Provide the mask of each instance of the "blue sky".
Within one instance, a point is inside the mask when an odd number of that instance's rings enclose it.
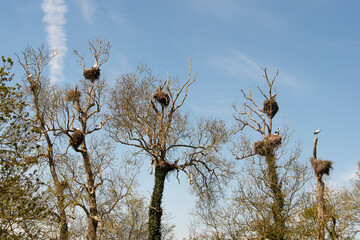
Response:
[[[352,176],[360,159],[358,148],[360,97],[360,60],[360,2],[355,0],[296,0],[292,1],[238,0],[156,0],[152,1],[106,0],[55,0],[51,1],[33,0],[2,1],[1,13],[3,25],[0,41],[2,55],[14,57],[14,53],[19,53],[28,45],[35,47],[45,43],[48,47],[57,46],[63,55],[49,71],[49,75],[65,83],[76,81],[81,77],[81,68],[75,62],[71,49],[86,50],[86,41],[96,36],[106,37],[113,44],[109,62],[101,70],[110,83],[121,73],[131,71],[139,64],[147,64],[164,79],[168,71],[172,76],[187,77],[191,55],[193,59],[193,70],[198,73],[196,83],[191,90],[186,109],[198,115],[221,116],[233,124],[231,103],[240,102],[240,90],[264,85],[260,66],[267,67],[271,75],[280,70],[277,83],[278,99],[280,110],[274,124],[281,125],[286,124],[294,129],[293,139],[303,142],[302,160],[307,161],[311,155],[314,129],[321,128],[318,150],[319,157],[335,161],[331,182],[342,185]],[[188,213],[191,209],[193,200],[184,181],[179,185],[172,179],[167,185],[173,189],[165,192],[165,208],[174,217],[173,221],[177,226],[176,231],[179,238],[187,235]],[[43,2],[57,3],[57,7],[42,7]],[[143,183],[144,187],[150,178],[144,177]]]

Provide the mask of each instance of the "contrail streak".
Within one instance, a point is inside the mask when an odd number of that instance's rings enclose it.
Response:
[[[43,0],[41,7],[44,13],[43,21],[46,25],[46,39],[50,49],[55,50],[59,53],[50,63],[50,79],[52,83],[63,80],[64,59],[67,51],[66,43],[67,37],[64,28],[66,21],[65,15],[68,10],[64,0]]]

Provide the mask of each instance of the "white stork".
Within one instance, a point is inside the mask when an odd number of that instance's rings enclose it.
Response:
[[[319,129],[315,131],[314,134],[315,135],[320,133],[320,129]]]
[[[279,133],[281,129],[280,126],[275,132],[275,134],[279,135]]]

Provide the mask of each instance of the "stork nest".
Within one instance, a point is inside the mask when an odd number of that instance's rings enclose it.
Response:
[[[275,116],[279,109],[277,102],[272,98],[269,99],[264,101],[263,104],[263,110],[268,117],[273,118]]]
[[[282,137],[279,135],[271,135],[269,136],[267,141],[270,146],[274,148],[280,145],[282,140]]]
[[[77,90],[70,90],[66,92],[66,97],[64,98],[68,101],[79,101],[81,94],[81,92]]]
[[[324,174],[329,175],[330,171],[332,168],[332,166],[333,162],[328,160],[322,160],[320,159],[318,160],[314,158],[311,158],[310,161],[314,170],[316,174],[322,176]]]
[[[268,138],[262,141],[258,141],[254,143],[254,152],[259,155],[264,156],[268,154],[281,144],[282,138],[281,136],[277,135],[270,135]]]
[[[77,149],[81,144],[84,140],[84,135],[81,131],[77,130],[70,136],[69,144],[75,149]]]
[[[92,67],[91,69],[87,69],[85,68],[83,72],[83,76],[86,77],[84,78],[92,81],[99,79],[100,75],[100,69],[97,67]]]
[[[27,164],[37,163],[38,162],[38,158],[35,156],[25,156],[24,158],[24,162]]]
[[[29,82],[29,86],[27,87],[27,91],[32,92],[37,92],[40,88],[40,83],[36,81],[32,80],[30,81]]]
[[[164,92],[160,91],[156,92],[152,94],[153,99],[154,99],[160,103],[160,104],[164,106],[168,106],[170,102],[170,98],[168,94]]]

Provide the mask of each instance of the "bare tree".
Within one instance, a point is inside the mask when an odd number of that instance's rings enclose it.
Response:
[[[234,187],[231,192],[222,197],[220,201],[213,201],[206,199],[199,201],[195,210],[195,216],[204,224],[204,229],[199,228],[195,234],[202,239],[278,239],[272,233],[278,233],[274,226],[273,213],[273,206],[274,198],[268,176],[268,167],[262,156],[254,156],[242,159],[237,175],[237,181],[232,182]],[[282,213],[285,219],[286,228],[285,237],[293,240],[297,233],[298,214],[301,209],[299,204],[302,194],[302,190],[310,176],[305,164],[299,161],[300,153],[300,149],[297,144],[291,149],[291,134],[287,129],[283,129],[281,133],[283,141],[276,152],[277,171],[284,196],[284,207]],[[240,149],[234,149],[234,153],[240,153],[252,154],[253,146],[249,138],[244,135],[234,145]]]
[[[171,81],[169,77],[163,82],[159,81],[146,67],[139,67],[136,73],[123,74],[117,81],[117,85],[112,94],[112,122],[110,131],[114,139],[122,144],[134,147],[140,150],[135,154],[142,154],[150,160],[151,166],[155,168],[154,185],[149,208],[149,226],[149,239],[161,240],[161,219],[163,211],[161,205],[166,177],[172,172],[178,173],[182,172],[186,174],[193,186],[197,186],[200,191],[212,184],[216,178],[220,179],[226,171],[230,172],[228,163],[219,157],[220,148],[228,139],[228,134],[224,122],[214,119],[201,119],[195,126],[189,122],[187,114],[181,114],[180,109],[186,100],[189,88],[195,81],[195,73],[192,77],[191,66],[187,80],[181,85],[175,80]]]
[[[75,208],[79,207],[85,214],[87,221],[87,239],[101,239],[106,218],[124,196],[131,190],[131,186],[135,176],[132,172],[125,181],[121,174],[114,176],[109,169],[113,161],[112,152],[113,146],[110,141],[103,138],[99,132],[104,126],[108,120],[105,115],[105,111],[107,102],[107,88],[105,82],[100,79],[100,69],[103,64],[107,62],[110,50],[110,43],[102,38],[98,38],[88,43],[95,63],[92,68],[86,69],[85,66],[86,58],[75,51],[74,52],[78,57],[78,61],[83,68],[83,73],[85,80],[81,81],[79,86],[60,93],[60,97],[53,99],[54,107],[60,107],[61,112],[58,116],[54,116],[55,121],[54,124],[54,134],[58,136],[67,136],[69,140],[69,144],[64,154],[68,154],[69,147],[72,147],[75,152],[79,154],[82,160],[82,164],[78,164],[75,157],[75,161],[67,160],[67,176],[72,181],[68,183],[69,197],[71,201],[73,217],[77,217]]]
[[[49,168],[55,188],[55,195],[57,199],[57,221],[59,224],[59,235],[60,239],[68,239],[68,222],[66,214],[66,206],[67,208],[66,198],[64,193],[65,187],[65,179],[60,178],[57,168],[57,158],[54,152],[56,137],[51,134],[52,130],[51,119],[48,114],[49,106],[49,92],[52,92],[52,88],[49,84],[47,78],[42,75],[45,68],[56,55],[56,52],[50,51],[42,46],[36,49],[28,46],[22,53],[21,57],[17,55],[18,61],[25,71],[26,76],[25,85],[29,95],[29,105],[34,114],[32,120],[34,128],[33,131],[39,133],[37,139],[39,141],[44,142],[43,148],[37,148],[38,152],[37,157],[41,157],[46,158]]]
[[[273,125],[273,119],[278,111],[279,107],[276,101],[277,94],[274,83],[279,71],[277,71],[273,79],[269,79],[266,68],[263,68],[264,76],[268,90],[267,94],[258,86],[258,90],[265,99],[262,106],[255,101],[250,88],[248,93],[241,91],[245,100],[242,109],[238,109],[235,105],[233,106],[236,112],[235,118],[241,131],[246,127],[251,129],[261,136],[261,140],[256,142],[252,146],[250,140],[243,134],[237,146],[238,150],[234,153],[238,160],[247,159],[247,164],[243,170],[247,174],[239,181],[237,193],[234,199],[239,208],[237,216],[245,223],[243,230],[251,235],[244,235],[247,237],[260,237],[260,239],[284,239],[290,235],[289,227],[291,226],[290,216],[294,214],[297,194],[307,181],[307,177],[305,167],[297,161],[300,155],[300,148],[296,147],[292,153],[287,154],[286,146],[290,135],[289,131],[285,130],[280,131],[280,127],[274,132]]]
[[[35,126],[34,131],[39,133],[38,139],[40,143],[44,142],[44,148],[38,148],[38,156],[44,157],[48,160],[57,198],[58,220],[60,224],[60,238],[64,239],[80,237],[84,231],[77,237],[75,227],[83,225],[87,227],[86,239],[102,239],[103,228],[108,216],[120,201],[131,191],[131,187],[136,175],[134,171],[128,171],[125,178],[113,164],[114,156],[113,152],[114,146],[109,138],[104,137],[101,131],[108,120],[105,113],[107,101],[107,87],[104,81],[100,79],[100,68],[108,59],[110,48],[110,42],[97,37],[94,41],[90,41],[89,46],[94,59],[93,66],[87,70],[84,66],[83,73],[85,79],[72,89],[49,84],[46,78],[42,76],[44,68],[54,56],[52,52],[46,51],[43,47],[36,50],[29,48],[23,54],[23,60],[19,60],[26,72],[26,77],[27,88],[30,93],[31,106],[35,114],[33,121]],[[85,56],[81,56],[75,51],[81,65],[85,64]],[[87,224],[81,224],[84,214]],[[74,150],[76,154],[71,154],[70,149]],[[70,222],[73,229],[68,228]],[[111,172],[118,172],[117,176]]]
[[[86,176],[86,181],[82,184],[86,194],[87,204],[76,200],[75,205],[80,207],[85,212],[88,222],[87,239],[92,240],[97,239],[97,230],[99,223],[101,224],[96,194],[99,187],[103,184],[103,180],[100,168],[94,173],[94,160],[92,160],[92,152],[88,149],[87,136],[92,133],[100,130],[106,122],[104,119],[98,126],[91,125],[92,121],[96,121],[100,118],[102,107],[103,107],[102,96],[105,85],[103,81],[98,80],[100,76],[100,69],[101,65],[107,62],[110,50],[110,42],[97,37],[94,41],[89,41],[89,46],[92,52],[94,58],[95,64],[91,69],[85,69],[85,57],[80,55],[75,50],[74,52],[78,57],[84,69],[84,76],[86,80],[82,82],[82,87],[79,92],[76,87],[75,90],[67,92],[67,100],[72,102],[74,113],[68,120],[67,125],[60,131],[66,134],[70,140],[70,144],[76,152],[80,153],[83,161],[83,165]],[[75,120],[78,120],[79,128],[74,128]]]

